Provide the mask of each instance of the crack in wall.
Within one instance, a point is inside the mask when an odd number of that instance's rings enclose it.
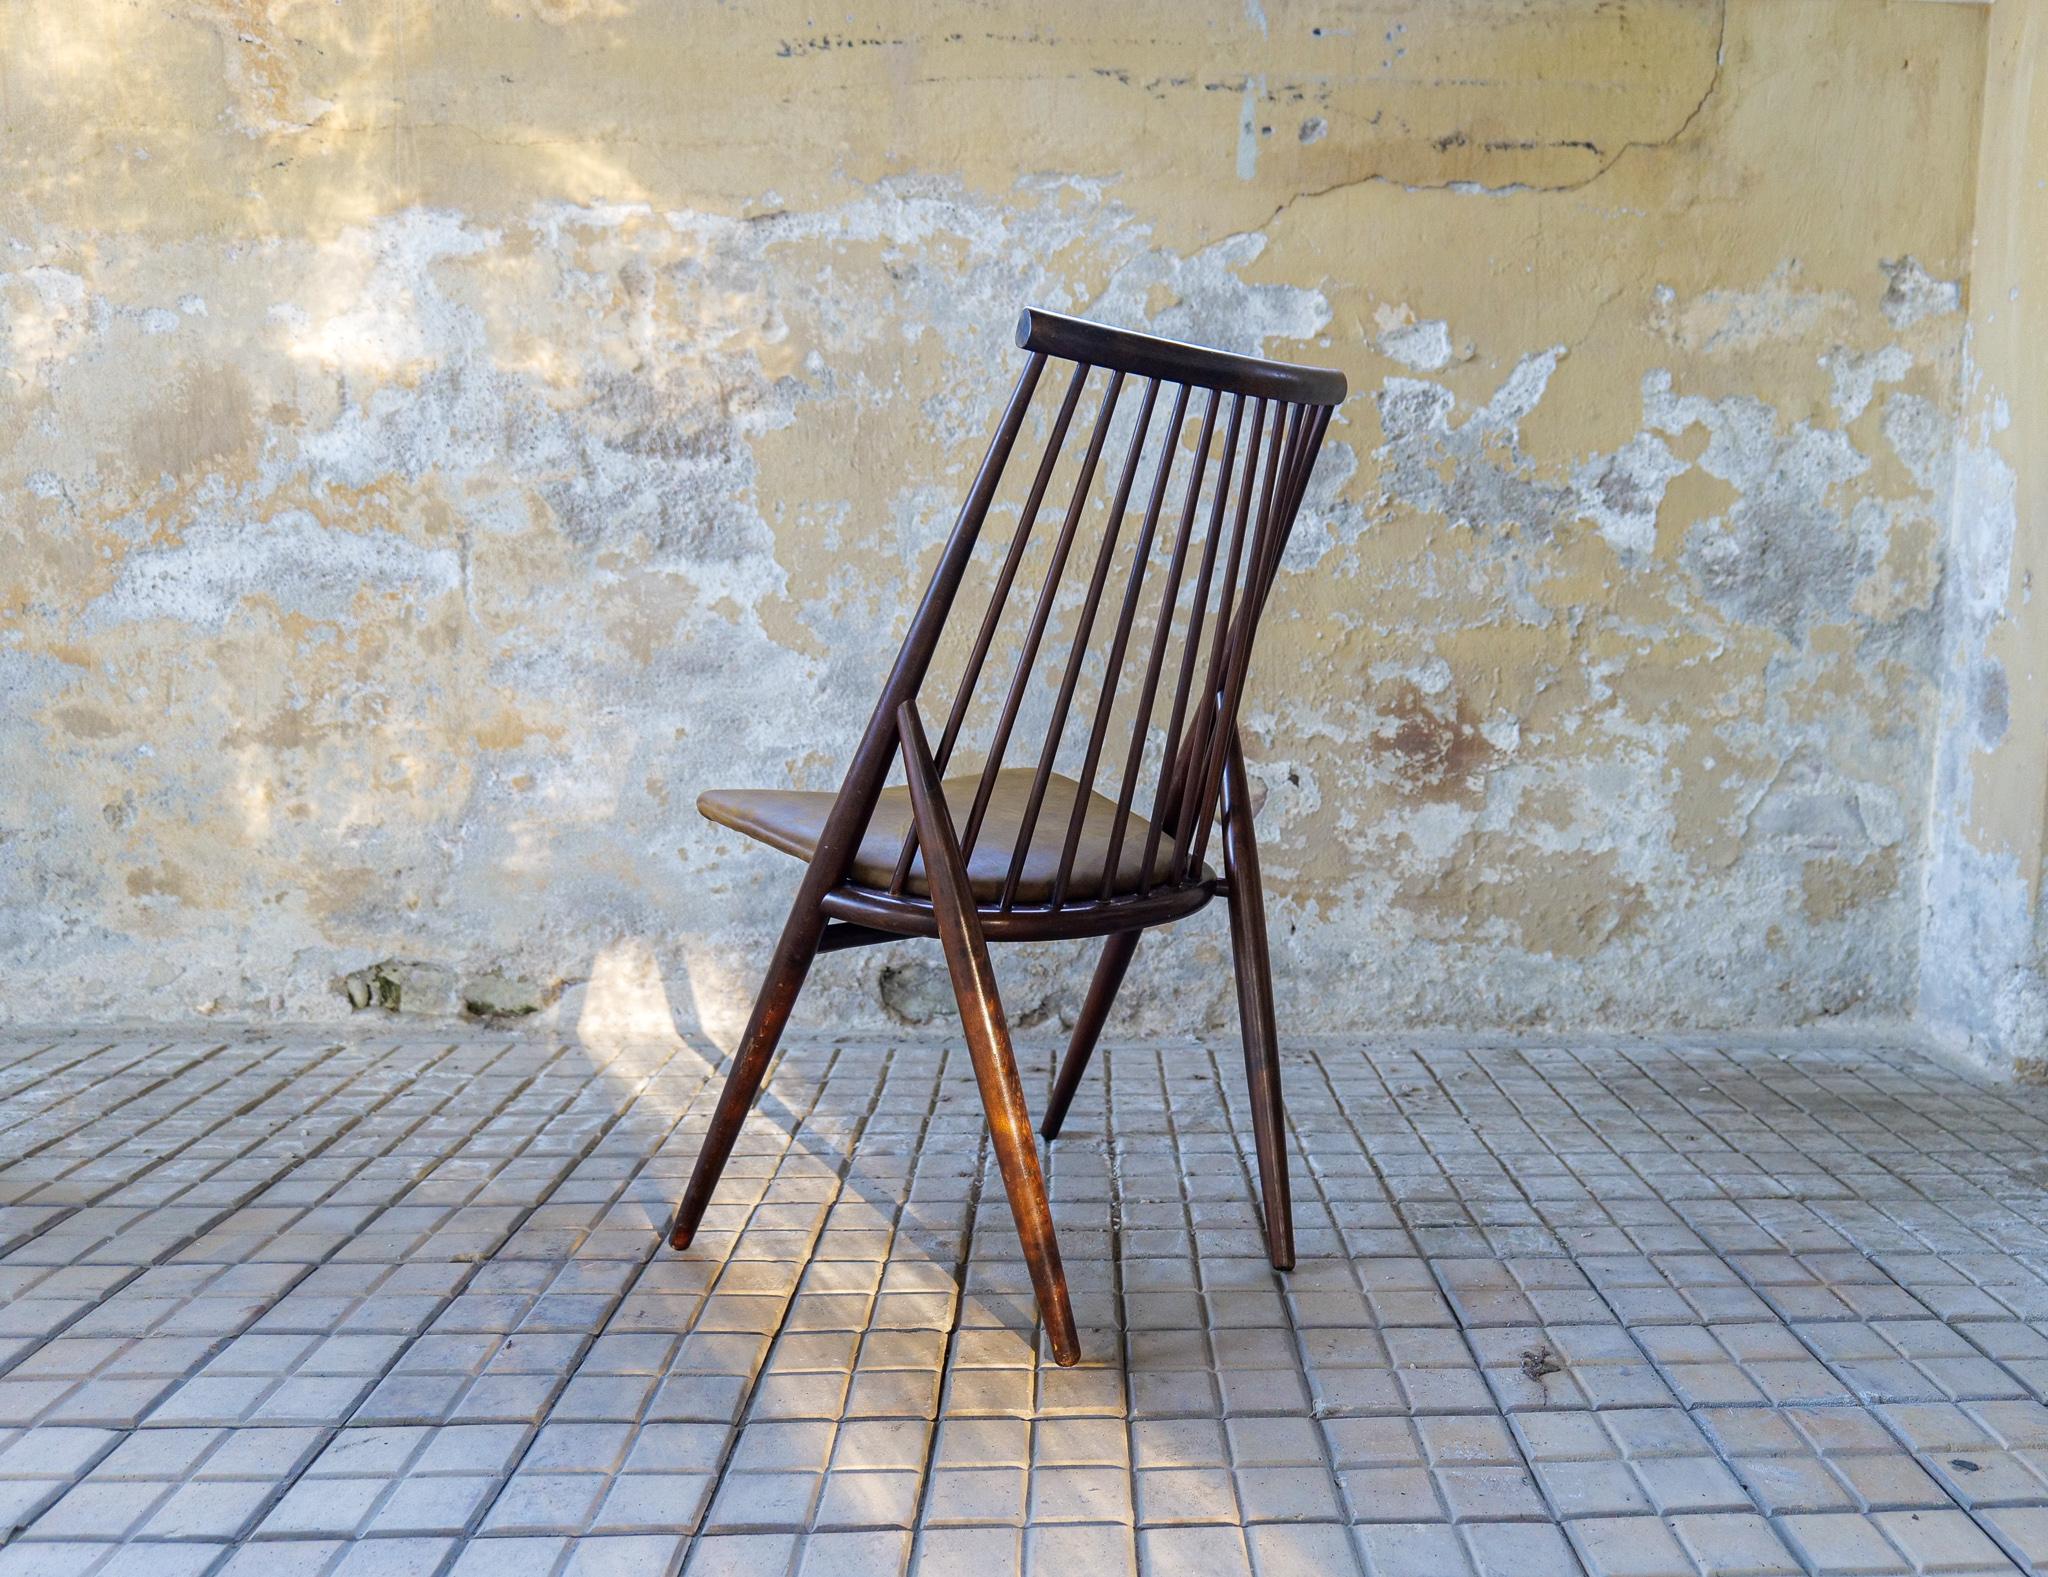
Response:
[[[1629,153],[1672,148],[1684,139],[1722,87],[1727,35],[1727,0],[1719,0],[1720,21],[1714,68],[1705,89],[1673,130],[1662,138],[1626,140],[1589,175],[1572,181],[1551,183],[1508,182],[1496,185],[1468,180],[1433,182],[1406,181],[1375,172],[1300,191],[1276,205],[1256,229],[1262,233],[1298,205],[1368,186],[1385,186],[1412,194],[1446,192],[1462,195],[1505,196],[1572,193],[1585,190],[1606,175]],[[1597,144],[1586,142],[1547,144],[1551,146],[1585,146],[1598,153]]]

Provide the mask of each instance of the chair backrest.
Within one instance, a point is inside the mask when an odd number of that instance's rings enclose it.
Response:
[[[855,843],[886,774],[897,701],[919,695],[928,722],[945,713],[933,755],[942,772],[963,745],[978,746],[981,768],[972,802],[951,806],[964,853],[974,850],[1001,769],[1028,766],[1034,774],[999,905],[1011,909],[1052,773],[1063,769],[1082,785],[1064,829],[1050,908],[1108,900],[1135,811],[1148,824],[1141,866],[1149,891],[1162,838],[1173,840],[1156,886],[1184,886],[1199,877],[1256,632],[1331,413],[1346,393],[1342,374],[1207,349],[1026,309],[1016,335],[1029,357],[910,629],[833,817]],[[1009,480],[1022,495],[1010,541],[998,552],[976,553],[1042,385],[1060,390],[1036,405],[1043,440]],[[1070,879],[1092,789],[1115,803],[1102,882],[1076,892]],[[888,891],[901,896],[911,869],[915,839],[906,839]],[[959,652],[951,682],[933,674],[936,656]],[[1071,367],[1064,379],[1043,376],[1053,360]],[[977,568],[980,596],[961,596]]]

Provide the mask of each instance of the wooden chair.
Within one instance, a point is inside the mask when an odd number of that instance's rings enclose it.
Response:
[[[1224,353],[1027,309],[1017,328],[1026,363],[838,792],[708,791],[698,802],[702,814],[807,862],[670,1235],[676,1249],[689,1246],[816,954],[916,936],[940,939],[1009,1200],[1055,1360],[1072,1365],[1080,1353],[1038,1156],[986,943],[1103,936],[1105,941],[1042,1122],[1046,1140],[1055,1138],[1142,933],[1226,897],[1270,1261],[1284,1271],[1294,1259],[1268,948],[1251,805],[1236,720],[1257,627],[1329,418],[1346,391],[1341,373]],[[1061,396],[1037,414],[1043,440],[1009,542],[999,555],[975,553],[1050,360],[1072,364]],[[934,749],[918,701],[948,635],[963,654]],[[948,624],[972,567],[990,578],[979,620]],[[1056,471],[1068,499],[1051,539],[1035,529]],[[978,693],[998,638],[1015,654],[1000,692]],[[944,776],[965,733],[986,736],[979,769]],[[1108,500],[1093,490],[1106,446],[1122,450]],[[1145,459],[1151,475],[1134,539],[1123,530]],[[1007,620],[1011,594],[1028,559],[1039,587]],[[1095,544],[1086,584],[1066,574],[1082,539]],[[1112,624],[1097,620],[1114,570],[1124,579]],[[1093,393],[1086,444],[1068,444],[1078,407]],[[1222,877],[1203,861],[1220,810]],[[899,755],[906,786],[884,787]]]

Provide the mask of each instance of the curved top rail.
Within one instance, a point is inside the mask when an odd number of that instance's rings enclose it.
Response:
[[[1015,335],[1020,348],[1052,357],[1250,397],[1334,407],[1345,399],[1348,384],[1341,371],[1246,356],[1112,327],[1035,308],[1023,309]]]

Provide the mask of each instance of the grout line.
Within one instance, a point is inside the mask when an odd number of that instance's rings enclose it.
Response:
[[[1860,1397],[1798,1327],[1803,1323],[1832,1323],[1869,1325],[1871,1321],[1862,1317],[1847,1321],[1819,1322],[1798,1322],[1786,1316],[1773,1302],[1767,1290],[1768,1283],[1760,1283],[1741,1265],[1739,1253],[1726,1253],[1711,1248],[1711,1240],[1702,1238],[1709,1243],[1710,1251],[1714,1257],[1734,1271],[1767,1307],[1771,1309],[1776,1324],[1787,1332],[1805,1348],[1812,1359],[1819,1364],[1843,1388],[1844,1398],[1798,1404],[1804,1407],[1830,1407],[1856,1411],[1873,1416],[1882,1427],[1898,1442],[1908,1455],[1918,1462],[1923,1453],[1911,1443],[1880,1409],[1883,1404]],[[1986,1525],[1985,1519],[1972,1512],[1957,1499],[1951,1491],[1932,1475],[1928,1474],[1928,1478],[1940,1492],[1947,1496],[1952,1506],[1966,1515],[2010,1557],[2014,1559],[2019,1569],[2025,1570],[2025,1561],[2007,1539],[1994,1528]],[[1666,1081],[1646,1072],[1624,1051],[1620,1056],[1638,1070],[1638,1075],[1659,1089],[1665,1096],[1681,1106],[1709,1132],[1717,1132],[1713,1123],[1695,1112],[1677,1093],[1669,1088]],[[1714,1446],[1714,1455],[1728,1470],[1735,1481],[1751,1499],[1754,1510],[1783,1535],[1783,1519],[1786,1514],[1773,1514],[1765,1511],[1763,1504],[1756,1500],[1755,1492],[1744,1482],[1732,1463],[1723,1454],[1719,1447]],[[1629,1334],[1631,1342],[1635,1344],[1645,1363],[1653,1370],[1669,1389],[1670,1385],[1663,1372],[1663,1367],[1642,1350],[1634,1335],[1634,1329],[1614,1307],[1606,1292],[1595,1284],[1594,1288],[1614,1316],[1619,1328]],[[1683,1219],[1687,1213],[1680,1207],[1683,1201],[1674,1202],[1666,1197],[1654,1180],[1643,1175],[1637,1166],[1618,1150],[1613,1150],[1614,1155],[1626,1162],[1630,1170],[1647,1188],[1650,1195],[1667,1208],[1671,1209]],[[1732,1404],[1727,1410],[1734,1411],[1739,1410],[1780,1412],[1785,1410],[1785,1406],[1774,1402],[1767,1396],[1761,1404]],[[1678,1397],[1674,1388],[1673,1395],[1678,1406],[1690,1416],[1700,1412],[1711,1414],[1721,1409],[1693,1405]],[[1855,1245],[1854,1239],[1829,1223],[1830,1228],[1876,1269],[1882,1270],[1871,1256]],[[1486,1068],[1487,1078],[1499,1094],[1512,1105],[1516,1105],[1511,1094],[1499,1084],[1498,1078],[1490,1068]],[[1743,1202],[1729,1195],[1723,1190],[1721,1195],[1754,1221],[1754,1214]],[[1918,1303],[1922,1301],[1886,1272],[1887,1283]],[[1751,1112],[1750,1116],[1761,1122],[1774,1133],[1779,1132],[1762,1114]],[[1787,1138],[1786,1142],[1798,1153],[1804,1156],[1807,1152],[1795,1141]],[[1784,1246],[1782,1251],[1795,1260],[1800,1258],[1799,1252]],[[1754,1222],[1760,1230],[1771,1236],[1777,1236],[1760,1222]],[[1921,1307],[1930,1319],[1933,1314],[1922,1302]],[[1788,1548],[1795,1548],[1792,1540],[1786,1537],[1785,1542]],[[1872,1507],[1869,1516],[1886,1508]],[[2009,1378],[2017,1379],[2000,1365],[2001,1372],[2007,1373]],[[1488,1150],[1499,1158],[1489,1143]],[[1826,1461],[1816,1452],[1816,1460]],[[1830,1462],[1827,1471],[1834,1471]],[[1738,1063],[1735,1070],[1743,1072]],[[1507,1169],[1511,1178],[1513,1169]],[[1727,1060],[1724,1052],[1722,1059]],[[1524,1188],[1524,1197],[1528,1197]]]
[[[973,1257],[973,1244],[985,1188],[991,1149],[989,1130],[984,1119],[976,1141],[974,1164],[970,1172],[954,1268],[957,1291],[943,1347],[933,1416],[927,1438],[910,1533],[917,1545],[922,1545],[941,1432],[946,1420],[947,1382],[953,1375],[952,1361],[965,1312]],[[936,1074],[933,1102],[920,1129],[920,1138],[929,1133],[932,1118],[936,1115],[945,1078],[960,1054],[951,1045]],[[885,1255],[883,1275],[886,1279],[888,1259]]]
[[[1117,1323],[1118,1358],[1123,1401],[1121,1420],[1125,1451],[1124,1482],[1131,1515],[1130,1527],[1134,1561],[1142,1528],[1139,1498],[1137,1423],[1131,1380],[1132,1368],[1133,1328],[1124,1269],[1125,1249],[1123,1152],[1116,1123],[1116,1055],[1099,1031],[1092,1059],[1100,1066],[1103,1089],[1103,1124],[1108,1224],[1108,1253],[1112,1307]],[[1188,1218],[1182,1201],[1183,1221]]]
[[[703,1503],[703,1510],[688,1536],[691,1541],[704,1535],[704,1527],[725,1485],[747,1427],[781,1421],[751,1417],[756,1395],[795,1309],[805,1275],[814,1263],[818,1244],[828,1229],[831,1215],[844,1196],[860,1140],[884,1093],[894,1062],[894,1052],[885,1052],[875,1072],[868,1104],[847,1131],[835,1169],[838,1187],[820,1215],[774,1330],[767,1333],[760,1360],[749,1377]],[[836,1044],[817,1076],[811,1101],[788,1129],[788,1142],[778,1156],[777,1169],[766,1179],[761,1197],[750,1207],[747,1224],[734,1234],[735,1249],[770,1194],[791,1152],[799,1147],[802,1130],[818,1110],[845,1048]],[[779,1047],[777,1061],[764,1077],[762,1091],[766,1094],[770,1077],[780,1069],[783,1052]],[[834,1425],[833,1450],[844,1418],[844,1403]],[[814,1522],[818,1506],[814,1503],[805,1514],[806,1529]],[[720,1267],[719,1281],[732,1263],[729,1250]],[[822,1504],[825,1472],[821,1470],[817,1497]],[[716,1293],[716,1282],[706,1292],[706,1302]]]
[[[324,1153],[374,1116],[385,1105],[395,1100],[418,1081],[406,1080],[365,1110],[336,1127],[323,1141],[286,1163],[282,1171],[270,1173],[264,1182],[237,1194],[235,1202],[221,1205],[186,1232],[168,1241],[151,1259],[129,1265],[130,1274],[119,1279],[68,1318],[45,1333],[37,1343],[0,1367],[0,1372],[10,1373],[97,1310],[150,1270],[177,1263],[176,1256],[187,1251],[223,1221],[244,1208],[288,1171]],[[176,1161],[185,1151],[203,1142],[228,1123],[279,1097],[296,1083],[300,1074],[293,1074],[272,1085],[266,1094],[227,1113],[192,1136],[186,1143],[164,1153],[133,1177],[115,1186],[110,1192],[133,1186],[138,1180]],[[275,1124],[257,1141],[171,1194],[159,1205],[141,1210],[144,1217],[157,1208],[175,1208],[175,1200],[261,1149],[289,1124],[289,1120]],[[83,1210],[103,1208],[104,1193],[53,1218],[23,1240],[7,1248],[9,1256],[26,1243],[39,1240]],[[388,1053],[348,1078],[334,1093],[338,1093],[374,1072],[392,1054]],[[209,1359],[241,1333],[237,1331],[222,1336]],[[279,1300],[289,1292],[289,1285],[276,1292]],[[307,1274],[317,1267],[306,1265]]]
[[[1409,1224],[1409,1212],[1401,1205],[1395,1192],[1389,1187],[1389,1199],[1411,1242],[1415,1243],[1424,1266],[1430,1275],[1471,1360],[1479,1384],[1494,1401],[1492,1416],[1497,1416],[1526,1480],[1552,1512],[1552,1523],[1565,1541],[1574,1559],[1584,1561],[1576,1542],[1571,1538],[1570,1525],[1535,1467],[1514,1425],[1512,1413],[1500,1403],[1487,1376],[1477,1344],[1449,1284],[1437,1266],[1440,1257],[1422,1248]],[[1416,1138],[1457,1199],[1460,1211],[1472,1223],[1474,1230],[1478,1230],[1472,1211],[1452,1179],[1449,1170],[1435,1148],[1417,1128]],[[1455,1097],[1443,1080],[1435,1065],[1423,1058],[1422,1062],[1426,1075],[1435,1085],[1449,1107],[1469,1128],[1473,1126],[1460,1110]],[[1446,1503],[1443,1508],[1450,1526],[1456,1529],[1464,1526],[1455,1519],[1451,1507]],[[1509,1177],[1533,1211],[1534,1206],[1525,1189],[1509,1171]],[[1429,1461],[1426,1446],[1423,1457],[1434,1487],[1436,1480],[1436,1464]],[[1401,1110],[1399,1096],[1389,1091],[1394,1110]],[[1375,1068],[1375,1073],[1385,1082],[1385,1075]],[[1337,1100],[1337,1108],[1342,1111],[1342,1101]],[[1498,1260],[1503,1257],[1496,1253],[1494,1257]],[[1493,1245],[1488,1238],[1489,1249]]]
[[[500,1250],[512,1243],[531,1220],[619,1126],[633,1110],[647,1086],[674,1057],[674,1053],[656,1069],[644,1075],[618,1103],[611,1118],[595,1127],[582,1148],[559,1168],[553,1181],[540,1191],[532,1204],[514,1214],[503,1230],[492,1253],[471,1262],[469,1270],[441,1300],[433,1314],[419,1324],[382,1371],[378,1384],[397,1371],[408,1353],[433,1330],[434,1325],[467,1290],[485,1265],[497,1262]],[[626,1296],[637,1275],[623,1280],[620,1291],[610,1300],[603,1318],[584,1333],[573,1358],[565,1365],[558,1384],[538,1422],[520,1425],[528,1432],[518,1458],[509,1467],[487,1500],[474,1507],[465,1526],[465,1536],[482,1525],[525,1459],[547,1420],[547,1414],[577,1367]],[[584,1090],[600,1085],[611,1076],[606,1065],[594,1065],[588,1078],[579,1081],[582,1089],[543,1120],[534,1129],[471,1194],[471,1198],[503,1174],[507,1166],[522,1158],[564,1112],[573,1109]],[[551,1069],[568,1061],[567,1047],[559,1047],[543,1065],[492,1108],[494,1116],[507,1110],[518,1096],[533,1087]],[[365,1511],[357,1526],[365,1526],[387,1502],[399,1483],[403,1482],[403,1470],[392,1477],[392,1483]],[[423,1425],[429,1432],[418,1444],[423,1451],[431,1442],[432,1434],[459,1421],[452,1413],[445,1410],[442,1417]],[[372,1384],[333,1433],[349,1427],[379,1386]],[[644,1169],[645,1161],[611,1195],[607,1208],[618,1201]],[[573,1250],[562,1261],[536,1260],[525,1263],[558,1264],[564,1268],[579,1258]],[[302,1477],[306,1468],[319,1458],[311,1456],[287,1486],[287,1490]],[[515,1335],[516,1331],[487,1333],[501,1337],[500,1348]],[[490,1118],[470,1129],[471,1137],[489,1126]],[[636,1262],[643,1270],[652,1257],[652,1249],[647,1257]],[[407,1427],[400,1424],[388,1423],[369,1427]],[[446,1155],[459,1154],[463,1146],[458,1145]],[[458,1396],[466,1395],[470,1385],[465,1384]],[[472,1383],[485,1371],[469,1377]],[[669,1132],[680,1122],[680,1113]]]
[[[1316,1422],[1318,1438],[1322,1437],[1310,1375],[1306,1336],[1297,1321],[1288,1274],[1272,1268],[1269,1253],[1263,1256],[1291,1340],[1295,1363],[1310,1418]],[[1245,1081],[1242,1108],[1223,1102],[1235,1143],[1235,1154],[1255,1221],[1264,1228],[1264,1197],[1256,1166],[1256,1128],[1249,1134],[1237,1123],[1236,1114],[1241,1108],[1248,1124],[1252,1122],[1248,1075]],[[1284,1100],[1286,1067],[1283,1061],[1275,1076],[1282,1088],[1282,1126],[1279,1137],[1280,1162],[1293,1177],[1296,1150],[1305,1158],[1309,1152],[1295,1129],[1295,1113]],[[1333,1508],[1348,1520],[1348,1507],[1335,1463],[1326,1442],[1321,1456]],[[1329,1213],[1319,1178],[1312,1175],[1319,1209],[1328,1217]],[[1229,1445],[1234,1480],[1238,1466],[1234,1440]],[[1295,1212],[1294,1229],[1298,1238],[1301,1233],[1300,1211]],[[1254,1163],[1246,1162],[1245,1145],[1253,1145]],[[1223,1086],[1220,1067],[1217,1071],[1219,1088]]]

